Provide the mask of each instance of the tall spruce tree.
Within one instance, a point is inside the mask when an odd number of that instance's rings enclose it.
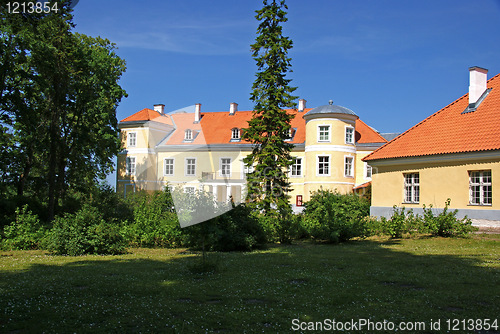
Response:
[[[290,220],[291,209],[289,203],[290,184],[286,172],[287,168],[292,164],[291,150],[294,146],[284,140],[289,137],[290,125],[293,115],[287,112],[285,108],[296,108],[295,97],[291,95],[296,88],[289,85],[291,80],[286,78],[287,73],[291,71],[291,58],[286,55],[292,47],[292,42],[290,38],[283,35],[282,23],[287,22],[286,13],[287,7],[284,0],[268,2],[264,0],[262,9],[256,11],[256,18],[260,23],[257,30],[256,42],[252,45],[253,57],[256,61],[258,70],[250,99],[254,102],[254,111],[252,120],[248,122],[249,126],[243,133],[243,139],[247,140],[254,144],[253,152],[244,159],[245,165],[254,167],[253,171],[247,175],[247,200],[267,215],[275,217],[281,241],[286,241],[286,221]]]

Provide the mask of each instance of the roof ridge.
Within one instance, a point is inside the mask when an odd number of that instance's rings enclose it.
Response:
[[[460,152],[464,152],[472,150],[489,150],[493,149],[491,145],[487,147],[476,146],[467,148],[457,147],[461,144],[452,144],[444,146],[441,153],[433,153],[438,151],[431,147],[429,143],[421,135],[441,122],[448,122],[450,119],[454,121],[452,128],[461,126],[466,126],[466,120],[461,117],[462,105],[466,103],[469,93],[467,93],[454,100],[450,103],[419,122],[399,135],[387,144],[375,150],[364,158],[363,161],[394,158],[409,156],[423,156],[427,155]],[[500,73],[487,80],[487,87],[497,89],[500,84]],[[459,140],[456,130],[445,130],[445,136],[451,133],[455,136],[453,140]],[[411,145],[412,149],[408,151],[410,142],[422,142],[416,146]],[[490,96],[496,96],[494,99],[498,99],[498,93]],[[495,100],[490,100],[490,102],[498,103]],[[486,110],[494,108],[493,105]],[[427,152],[424,148],[431,149]],[[491,113],[492,111],[483,111]]]
[[[367,158],[374,154],[381,149],[387,146],[392,145],[400,138],[402,137],[411,131],[420,126],[429,120],[440,114],[444,111],[460,101],[467,96],[468,96],[468,92],[462,96],[432,114],[421,121],[415,125],[411,127],[390,141],[385,145],[376,149],[367,156],[364,158]],[[500,72],[499,74],[496,76],[500,75]]]

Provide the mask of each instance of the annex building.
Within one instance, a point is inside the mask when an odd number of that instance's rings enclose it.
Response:
[[[228,112],[201,112],[201,104],[196,104],[194,113],[179,112],[170,114],[164,112],[165,105],[155,105],[153,109],[143,109],[119,122],[124,150],[118,155],[117,176],[117,191],[125,196],[131,192],[142,190],[151,191],[163,189],[167,185],[175,187],[180,186],[186,191],[201,189],[211,192],[218,201],[226,201],[232,196],[235,202],[240,202],[245,196],[246,175],[250,168],[243,163],[243,158],[251,152],[253,145],[241,139],[242,130],[248,126],[248,122],[252,117],[252,111],[238,111],[237,103],[231,103]],[[300,99],[298,109],[286,111],[296,116],[292,121],[289,142],[295,146],[292,152],[294,163],[288,171],[293,190],[291,194],[293,207],[302,206],[303,201],[308,201],[311,192],[320,189],[335,189],[343,193],[349,193],[371,181],[373,169],[362,159],[387,142],[383,136],[363,122],[352,110],[331,103],[314,108],[306,108],[306,100]]]
[[[471,67],[469,92],[422,121],[382,147],[362,159],[373,167],[371,215],[390,217],[394,206],[410,208],[421,214],[422,204],[436,208],[443,208],[446,200],[451,199],[451,208],[459,210],[458,216],[479,219],[500,220],[500,73],[487,81],[487,70],[479,67]]]

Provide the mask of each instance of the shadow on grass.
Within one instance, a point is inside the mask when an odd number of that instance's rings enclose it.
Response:
[[[436,239],[417,240],[363,241],[337,245],[318,245],[306,243],[288,246],[272,246],[267,250],[250,253],[211,254],[224,268],[216,273],[203,275],[193,274],[189,269],[199,258],[178,251],[166,257],[165,250],[133,250],[131,254],[115,257],[70,257],[34,256],[27,253],[15,253],[11,256],[0,257],[0,303],[2,307],[0,332],[13,333],[36,332],[127,332],[217,333],[266,332],[273,333],[290,331],[293,319],[308,321],[367,319],[375,321],[420,321],[428,325],[440,318],[443,330],[447,319],[494,319],[500,314],[499,255],[498,242],[474,240]],[[462,332],[495,333],[491,330]],[[429,327],[423,332],[431,332]]]

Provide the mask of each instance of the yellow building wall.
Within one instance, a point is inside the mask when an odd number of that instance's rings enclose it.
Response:
[[[296,196],[301,194],[303,202],[305,201],[306,195],[304,183],[306,179],[305,174],[308,167],[305,155],[305,152],[293,151],[295,152],[291,152],[292,157],[297,158],[302,158],[302,172],[301,176],[291,176],[291,166],[290,169],[290,173],[288,174],[289,178],[289,182],[291,183],[291,190],[289,194],[291,196],[290,201],[292,204],[296,204]]]
[[[421,208],[423,204],[427,206],[431,204],[436,208],[443,208],[446,200],[451,197],[451,203],[450,207],[460,209],[489,210],[500,210],[500,162],[491,160],[480,162],[443,162],[394,166],[378,166],[376,174],[374,169],[372,188],[372,207],[381,207],[404,206],[408,208]],[[478,171],[481,170],[492,170],[492,206],[469,205],[469,171]],[[404,173],[419,173],[420,183],[420,200],[418,204],[404,203]]]
[[[126,149],[128,148],[132,148],[132,147],[128,147],[128,135],[131,131],[132,132],[136,133],[136,144],[133,148],[148,148],[149,146],[149,132],[150,132],[148,128],[134,128],[130,129],[122,129],[120,133],[122,145],[122,147]]]
[[[354,144],[347,144],[345,141],[345,130],[346,126],[354,127],[356,120],[343,120],[334,118],[328,119],[323,119],[312,119],[306,122],[306,150],[305,154],[306,166],[306,176],[304,182],[304,201],[309,201],[311,192],[323,189],[336,190],[341,193],[351,193],[355,182],[357,164],[356,157],[356,150]],[[330,175],[326,176],[318,175],[318,156],[330,156]],[[353,177],[348,177],[344,176],[344,164],[346,155],[354,158]],[[330,141],[326,142],[319,141],[318,126],[326,125],[330,126]]]
[[[358,185],[371,181],[372,179],[371,177],[369,178],[366,177],[366,167],[367,163],[361,160],[373,151],[358,151],[356,154],[355,175],[355,181],[356,185]]]
[[[135,191],[142,190],[152,191],[158,190],[156,169],[157,165],[157,158],[155,154],[128,154],[130,155],[120,154],[117,159],[117,192],[124,192],[125,186],[132,184]],[[136,158],[136,171],[134,175],[130,175],[126,174],[126,158],[127,156]]]
[[[250,152],[246,151],[240,151],[238,147],[233,151],[206,151],[190,150],[190,145],[186,145],[186,150],[181,152],[168,152],[146,153],[145,150],[152,150],[166,135],[165,131],[147,127],[138,127],[134,128],[123,128],[121,132],[123,147],[129,149],[128,156],[136,156],[136,175],[125,175],[125,154],[118,155],[117,192],[123,192],[127,186],[134,185],[137,190],[161,190],[167,184],[174,185],[202,187],[208,191],[214,184],[223,185],[226,180],[220,174],[220,158],[231,158],[231,185],[241,190],[245,187],[244,165],[242,161]],[[355,126],[355,120],[330,118],[331,119],[312,119],[306,122],[306,151],[291,151],[292,156],[302,158],[302,175],[297,177],[289,175],[292,190],[289,194],[291,203],[296,204],[296,195],[302,195],[303,202],[309,201],[311,192],[321,189],[337,190],[342,193],[351,193],[354,186],[370,180],[365,178],[365,163],[360,160],[371,151],[356,152],[355,144],[345,143],[345,126]],[[318,155],[326,155],[330,157],[330,175],[326,176],[318,175]],[[318,142],[318,125],[330,125],[330,142]],[[344,164],[346,155],[354,158],[353,177],[344,176]],[[186,163],[186,158],[196,158],[196,174],[192,176],[185,175]],[[170,176],[164,175],[164,158],[174,158],[174,175]],[[136,146],[132,148],[127,148],[127,136],[129,132],[136,132]],[[202,179],[203,172],[214,173],[213,179]],[[134,153],[135,149],[142,153]]]

